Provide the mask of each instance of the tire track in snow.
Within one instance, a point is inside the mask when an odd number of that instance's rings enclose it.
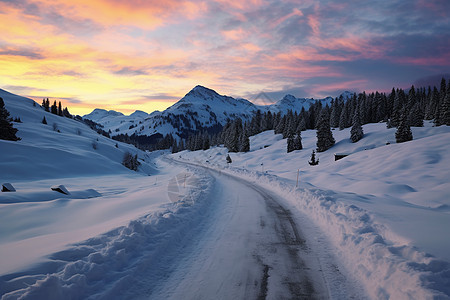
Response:
[[[263,264],[264,269],[263,282],[270,280],[270,275],[277,267],[282,273],[282,280],[277,283],[287,285],[289,290],[291,299],[307,299],[328,298],[324,282],[321,282],[322,276],[317,276],[313,279],[311,269],[305,261],[311,258],[311,253],[308,246],[292,216],[291,212],[282,206],[276,199],[276,198],[267,191],[249,182],[245,182],[246,185],[259,193],[264,200],[267,210],[272,216],[275,222],[274,226],[275,232],[280,242],[273,243],[272,247],[276,247],[276,253],[281,253],[285,252],[285,258],[289,264],[284,265],[276,264],[276,261],[269,264]],[[274,259],[270,254],[266,255],[263,250],[261,256],[265,257],[265,263]],[[260,293],[258,299],[266,299],[268,293],[267,288],[264,293]],[[277,279],[272,280],[277,281]]]

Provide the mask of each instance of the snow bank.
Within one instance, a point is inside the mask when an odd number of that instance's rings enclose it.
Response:
[[[213,179],[192,170],[196,177],[196,186],[192,186],[183,199],[177,202],[164,205],[138,219],[129,222],[127,226],[120,227],[101,235],[73,245],[67,249],[51,255],[46,262],[37,266],[32,271],[7,275],[0,278],[0,293],[3,299],[114,299],[133,298],[134,295],[151,294],[151,287],[157,285],[157,281],[169,270],[174,268],[178,258],[183,250],[183,245],[188,243],[195,230],[203,220],[202,216],[206,213],[211,202],[209,195]]]

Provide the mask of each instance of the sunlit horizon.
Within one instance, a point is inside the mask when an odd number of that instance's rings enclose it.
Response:
[[[45,98],[61,101],[74,114],[84,115],[96,108],[111,109],[128,114],[136,110],[148,112],[165,109],[177,101],[198,84],[215,90],[220,94],[252,100],[261,92],[267,93],[276,101],[286,94],[308,98],[336,97],[343,91],[389,91],[392,87],[405,88],[418,81],[450,73],[450,5],[448,1],[378,1],[374,3],[348,1],[276,1],[254,0],[243,3],[225,0],[205,1],[172,0],[159,3],[133,0],[64,1],[60,0],[18,0],[14,1],[0,1],[0,88],[16,94],[33,98],[39,103]]]

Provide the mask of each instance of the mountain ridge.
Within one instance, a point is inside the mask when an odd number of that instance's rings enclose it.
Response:
[[[225,95],[221,95],[214,90],[201,85],[197,85],[178,101],[163,111],[155,111],[150,114],[140,111],[136,111],[128,116],[121,113],[116,115],[111,111],[103,110],[101,114],[94,114],[95,109],[92,113],[83,116],[83,118],[89,119],[104,126],[106,131],[110,130],[112,134],[145,135],[150,136],[158,133],[163,135],[172,134],[185,138],[190,132],[197,131],[208,131],[217,132],[228,120],[233,119],[240,118],[244,121],[250,120],[254,113],[259,110],[263,112],[280,113],[285,114],[289,110],[299,113],[303,108],[306,110],[317,101],[330,105],[333,98],[327,97],[322,99],[306,98],[298,98],[292,95],[288,94],[278,101],[267,105],[257,105],[243,98],[235,98]],[[349,98],[353,93],[345,91],[342,95],[345,100]]]

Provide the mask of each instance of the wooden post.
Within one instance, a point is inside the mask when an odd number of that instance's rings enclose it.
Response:
[[[299,170],[298,168],[297,175],[296,187],[298,187],[299,174]]]

